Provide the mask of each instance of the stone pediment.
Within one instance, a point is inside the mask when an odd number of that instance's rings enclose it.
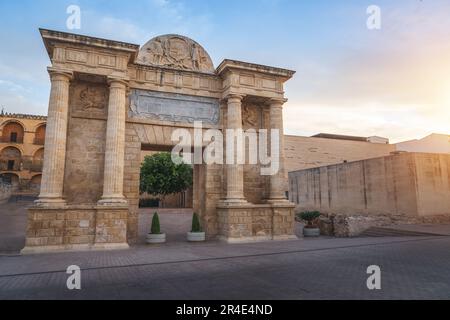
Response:
[[[201,45],[189,38],[179,35],[163,35],[152,39],[141,48],[137,59],[137,63],[146,65],[167,67],[177,69],[195,71],[209,73],[214,73],[214,66],[209,55]]]

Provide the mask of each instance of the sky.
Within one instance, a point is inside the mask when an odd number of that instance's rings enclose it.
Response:
[[[285,68],[297,71],[293,79],[286,83],[286,96],[289,100],[284,109],[285,134],[309,136],[321,132],[362,136],[376,135],[390,138],[391,142],[421,138],[433,132],[450,134],[450,0],[364,0],[330,1],[314,0],[137,0],[133,1],[113,0],[0,0],[0,104],[8,112],[46,115],[50,85],[46,68],[50,63],[38,30],[42,28],[83,34],[142,45],[157,35],[173,33],[185,35],[197,41],[207,50],[216,66],[225,58]],[[81,10],[81,30],[67,30],[66,21],[69,16],[66,12],[69,5],[78,5]],[[366,23],[369,17],[366,9],[371,5],[379,6],[381,15],[381,29],[369,30]]]

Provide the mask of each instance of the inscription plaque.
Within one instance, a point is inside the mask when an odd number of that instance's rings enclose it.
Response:
[[[201,121],[206,124],[213,125],[218,125],[220,115],[219,110],[219,103],[218,99],[170,93],[166,93],[143,90],[132,90],[130,96],[130,103],[129,118],[145,119],[186,123],[193,123],[196,121]]]

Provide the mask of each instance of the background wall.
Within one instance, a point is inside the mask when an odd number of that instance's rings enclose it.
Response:
[[[396,150],[395,145],[346,140],[320,138],[310,137],[295,136],[285,135],[285,152],[287,172],[341,163],[345,161],[355,161],[390,155],[389,154]]]
[[[336,213],[349,215],[364,214],[374,214],[416,216],[450,214],[450,155],[411,153],[403,153],[389,156],[292,172],[289,174],[290,196],[291,201],[298,203],[298,211],[309,210],[318,210],[324,213]]]

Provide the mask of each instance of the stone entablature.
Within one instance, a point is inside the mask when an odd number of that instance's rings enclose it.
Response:
[[[282,106],[285,102],[283,85],[293,75],[294,71],[225,59],[216,71],[207,52],[193,40],[177,35],[158,36],[141,48],[137,45],[41,29],[41,33],[52,63],[48,70],[52,82],[49,105],[44,171],[40,197],[35,207],[31,209],[25,252],[36,250],[62,248],[71,249],[74,244],[97,249],[97,239],[104,239],[103,246],[122,248],[137,240],[140,156],[142,148],[173,147],[175,143],[170,141],[171,133],[178,128],[192,129],[196,119],[205,122],[204,128],[233,129],[277,129],[283,132]],[[272,177],[261,176],[250,166],[238,164],[230,165],[194,165],[194,210],[200,214],[207,236],[234,242],[263,239],[289,239],[293,237],[294,205],[285,198],[285,171],[283,155],[284,135],[280,135],[280,171]],[[67,230],[67,224],[52,230],[43,226],[53,222],[46,215],[47,209],[65,221],[72,221],[76,214],[70,214],[74,208],[90,227],[71,238],[60,238]],[[125,225],[122,212],[114,222],[106,221],[105,226],[111,223],[118,228],[103,228],[102,209],[128,212]],[[239,221],[249,217],[246,234],[241,237],[230,231],[243,226]],[[243,142],[237,142],[236,148],[244,148]]]
[[[100,75],[126,76],[128,65],[136,59],[139,47],[140,46],[121,42],[103,39],[43,29],[40,29],[41,34],[48,53],[54,68],[60,68],[77,72]]]
[[[225,59],[219,66],[216,72],[222,77],[222,94],[224,97],[235,94],[268,98],[284,99],[284,93],[283,84],[294,75],[294,71],[255,64]]]
[[[199,70],[180,69],[168,67],[164,64],[159,66],[142,64],[142,60],[137,59],[139,52],[139,46],[125,43],[41,29],[41,33],[51,60],[53,67],[82,73],[116,77],[130,80],[130,88],[169,92],[173,90],[179,93],[216,97],[225,97],[230,94],[241,94],[272,98],[284,98],[283,83],[293,76],[295,72],[284,69],[231,60],[224,60],[214,72],[206,72]]]
[[[129,66],[128,73],[130,80],[129,84],[131,88],[155,91],[179,93],[189,95],[196,95],[217,98],[221,98],[221,88],[222,84],[220,78],[213,74],[208,74],[186,70],[179,70],[162,67],[157,67],[135,64]]]

